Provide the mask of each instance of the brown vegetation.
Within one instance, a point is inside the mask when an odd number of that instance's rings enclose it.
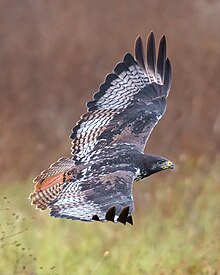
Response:
[[[165,32],[168,42],[168,52],[173,68],[173,82],[167,114],[156,128],[150,140],[148,149],[155,153],[163,154],[178,161],[179,157],[190,155],[195,157],[208,156],[215,157],[220,148],[220,86],[219,82],[220,60],[220,47],[219,18],[220,2],[207,0],[197,1],[143,1],[103,1],[99,0],[67,1],[27,1],[0,1],[0,113],[0,127],[1,131],[0,146],[0,172],[11,177],[16,172],[17,178],[27,177],[37,173],[57,158],[69,154],[70,141],[68,137],[70,130],[85,110],[85,102],[89,100],[107,74],[123,56],[126,51],[132,52],[134,40],[138,35],[146,36],[153,29],[157,39]]]

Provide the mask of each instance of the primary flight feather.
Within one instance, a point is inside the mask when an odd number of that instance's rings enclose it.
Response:
[[[165,36],[161,37],[157,58],[156,54],[154,33],[150,32],[147,41],[147,50],[145,55],[144,48],[141,37],[137,38],[135,44],[135,58],[127,52],[122,62],[118,63],[114,69],[100,86],[98,92],[94,94],[93,100],[87,103],[87,111],[73,129],[71,134],[72,144],[72,157],[62,157],[34,179],[35,189],[30,195],[31,203],[41,210],[49,208],[51,216],[86,221],[109,221],[133,224],[132,215],[134,208],[133,196],[132,192],[133,182],[144,178],[162,170],[175,168],[173,163],[164,157],[144,154],[145,145],[153,129],[166,110],[166,101],[171,85],[171,67],[170,62],[166,55],[166,41]]]

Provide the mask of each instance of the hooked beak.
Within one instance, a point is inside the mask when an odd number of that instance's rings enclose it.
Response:
[[[170,161],[169,160],[165,162],[162,167],[164,169],[175,169],[175,165]]]
[[[175,169],[175,165],[170,161],[167,161],[167,169]]]

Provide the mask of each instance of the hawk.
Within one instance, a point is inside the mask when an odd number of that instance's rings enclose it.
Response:
[[[170,62],[166,55],[166,40],[164,35],[160,40],[157,58],[156,55],[154,35],[152,31],[147,38],[146,57],[144,50],[143,43],[140,36],[136,39],[134,58],[129,52],[124,56],[123,61],[117,64],[112,73],[108,74],[104,82],[93,96],[93,100],[87,103],[87,112],[83,115],[71,132],[72,145],[71,149],[72,157],[62,157],[34,179],[35,188],[29,197],[36,208],[43,210],[50,208],[50,216],[85,221],[109,221],[133,224],[132,215],[134,208],[134,204],[132,191],[134,182],[142,179],[160,171],[174,168],[174,164],[164,157],[144,154],[145,145],[153,129],[164,114],[166,109],[166,101],[171,85],[171,67]]]

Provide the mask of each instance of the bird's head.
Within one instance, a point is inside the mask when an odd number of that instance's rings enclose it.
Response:
[[[149,170],[149,174],[154,174],[154,173],[168,169],[174,169],[175,167],[175,165],[169,160],[163,157],[155,155],[146,155],[146,166],[147,166]]]

